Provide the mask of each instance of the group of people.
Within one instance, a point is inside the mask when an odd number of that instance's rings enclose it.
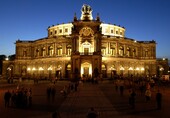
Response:
[[[17,89],[15,90],[9,91],[11,90],[7,90],[4,95],[5,107],[11,107],[22,108],[31,107],[32,105],[32,90],[30,87],[29,89],[22,87],[23,88],[17,87]]]
[[[151,89],[153,89],[154,86],[153,86],[147,81],[140,82],[136,83],[132,83],[132,81],[129,81],[130,85],[130,88],[128,84],[127,86],[127,82],[125,85],[125,80],[123,79],[119,79],[121,80],[116,80],[115,84],[115,88],[117,92],[119,90],[121,96],[123,95],[124,89],[124,88],[128,88],[129,90],[129,104],[133,110],[135,108],[135,104],[136,98],[137,93],[135,93],[139,90],[141,94],[141,95],[145,97],[146,102],[149,102],[151,99],[152,94]],[[159,89],[156,93],[156,97],[155,95],[157,105],[157,109],[159,109],[159,111],[162,107],[162,94]]]
[[[78,88],[79,82],[78,81],[76,82],[70,82],[67,86],[66,84],[60,92],[62,95],[63,93],[64,98],[65,97],[72,91],[75,91],[76,92]]]

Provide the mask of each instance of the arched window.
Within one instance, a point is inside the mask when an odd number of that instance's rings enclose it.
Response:
[[[150,56],[148,54],[148,49],[146,49],[145,52],[145,57],[146,57]]]
[[[25,49],[23,52],[23,57],[26,57],[27,55],[27,51]]]
[[[71,45],[68,45],[67,48],[66,53],[67,55],[71,55]]]
[[[106,55],[106,47],[102,47],[101,50],[102,55]]]
[[[119,56],[123,56],[124,54],[124,49],[121,45],[119,48]]]
[[[57,56],[61,56],[62,54],[62,46],[58,46],[56,50],[57,50],[56,53]]]
[[[42,50],[42,56],[44,57],[46,52],[45,47],[43,47]]]
[[[129,58],[130,55],[130,49],[131,48],[127,47],[126,54]]]
[[[48,52],[49,56],[53,56],[54,50],[53,51],[53,46],[49,46],[48,48]]]
[[[103,63],[101,67],[102,71],[102,77],[105,78],[107,77],[107,71],[105,63],[104,65]]]
[[[113,56],[117,55],[116,54],[116,44],[112,44],[110,50],[110,54]]]
[[[36,57],[38,57],[40,52],[39,49],[36,49],[36,55],[35,53]]]
[[[136,49],[133,49],[132,52],[132,56],[135,57],[136,55]]]

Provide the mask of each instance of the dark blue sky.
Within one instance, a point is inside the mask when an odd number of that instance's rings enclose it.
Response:
[[[81,12],[81,8],[83,4],[87,4],[91,6],[93,10],[93,18],[96,18],[96,14],[99,13],[101,20],[106,23],[116,24],[126,28],[126,34],[125,32],[126,37],[135,39],[141,41],[156,40],[157,44],[157,58],[165,57],[170,59],[170,45],[169,47],[170,41],[170,0],[0,0],[0,55],[3,54],[8,55],[15,54],[15,44],[14,44],[17,39],[26,40],[33,40],[45,37],[47,36],[47,30],[48,26],[64,23],[72,22],[75,11],[78,18],[80,18]]]

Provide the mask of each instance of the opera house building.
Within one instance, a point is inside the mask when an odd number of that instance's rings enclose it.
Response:
[[[140,41],[130,38],[126,38],[125,33],[126,29],[118,25],[106,23],[102,22],[98,13],[94,19],[92,13],[92,8],[88,5],[83,5],[81,9],[81,15],[79,20],[75,13],[72,22],[50,26],[48,29],[47,37],[28,41],[24,40],[17,40],[15,44],[16,46],[16,50],[15,59],[11,61],[7,60],[3,62],[3,75],[12,77],[35,78],[39,79],[44,78],[52,78],[57,77],[60,79],[71,79],[83,77],[92,78],[94,77],[109,78],[116,76],[132,77],[145,76],[150,76],[157,75],[162,73],[158,71],[164,71],[169,68],[156,60],[156,43],[154,40],[146,41]]]

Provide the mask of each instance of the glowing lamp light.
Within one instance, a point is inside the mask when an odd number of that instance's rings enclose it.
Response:
[[[144,71],[145,70],[142,66],[141,70]]]
[[[162,67],[158,70],[163,71],[165,69]]]
[[[32,70],[30,69],[32,68],[27,68],[28,71]]]
[[[120,70],[124,70],[124,68],[122,67],[120,67]]]
[[[137,70],[139,70],[138,66],[136,69]]]
[[[4,59],[7,61],[10,59],[8,57]]]
[[[131,67],[127,70],[133,70],[133,68]]]
[[[10,71],[12,69],[9,67],[6,69]]]
[[[34,71],[37,69],[34,67],[31,69]]]
[[[49,67],[48,70],[52,70],[52,67]]]
[[[44,70],[41,66],[39,69],[40,71]]]

